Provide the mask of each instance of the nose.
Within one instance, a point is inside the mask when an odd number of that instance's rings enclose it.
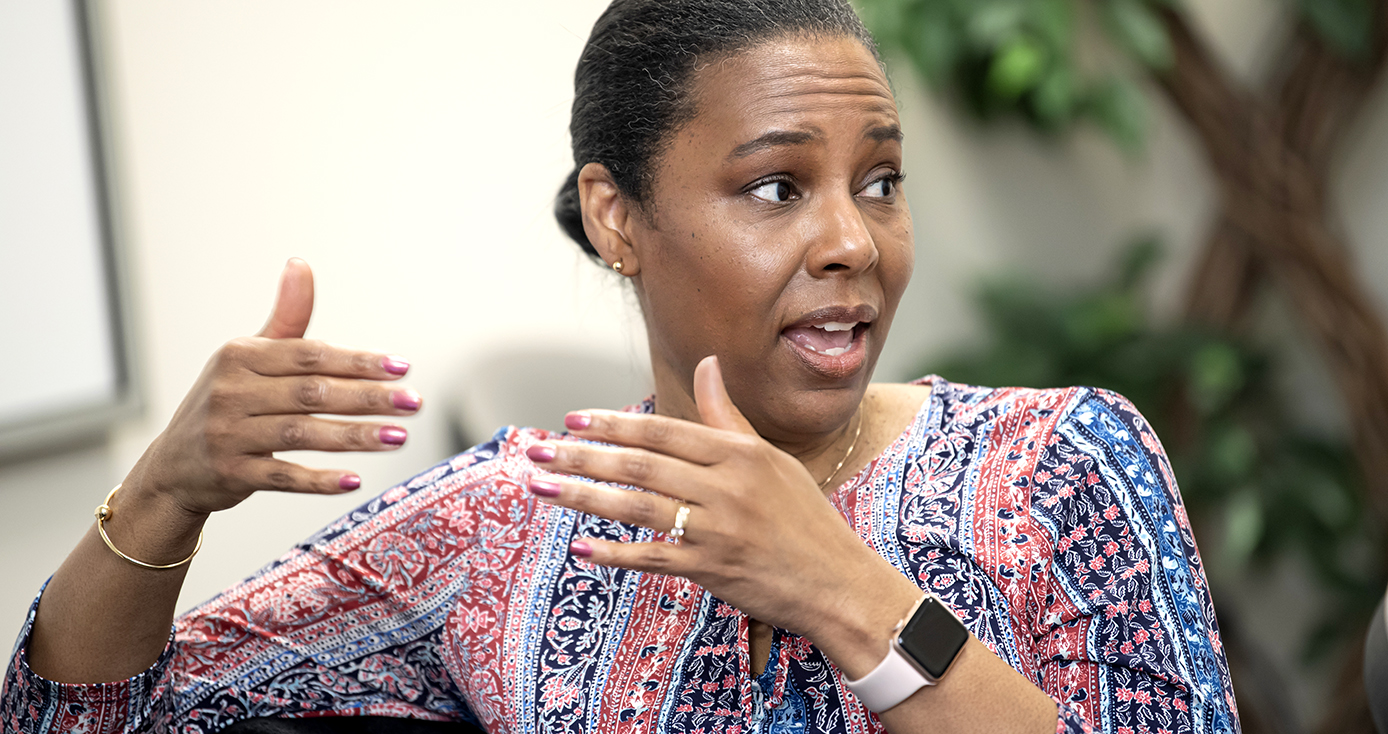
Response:
[[[822,201],[823,210],[819,212],[818,223],[808,256],[807,267],[814,277],[832,277],[868,271],[878,263],[879,253],[866,220],[852,194],[846,193]]]

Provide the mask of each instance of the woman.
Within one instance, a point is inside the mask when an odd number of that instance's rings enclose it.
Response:
[[[163,433],[105,505],[104,515],[43,590],[10,665],[0,716],[7,730],[216,730],[251,716],[379,715],[478,722],[491,731],[1237,731],[1238,724],[1204,575],[1165,456],[1147,425],[1123,398],[1096,390],[985,390],[930,379],[906,386],[868,383],[913,265],[910,216],[901,190],[901,135],[895,104],[869,35],[840,0],[616,0],[596,25],[577,69],[572,129],[576,167],[556,205],[561,224],[584,248],[633,284],[649,330],[657,396],[628,412],[581,410],[566,416],[567,435],[512,428],[370,501],[226,593],[170,624],[182,575],[208,513],[230,508],[256,490],[338,493],[360,485],[353,473],[307,469],[272,458],[280,449],[387,450],[405,439],[393,423],[332,423],[307,413],[410,415],[419,396],[391,386],[408,368],[400,359],[301,340],[313,300],[308,267],[292,261],[266,329],[221,349]]]

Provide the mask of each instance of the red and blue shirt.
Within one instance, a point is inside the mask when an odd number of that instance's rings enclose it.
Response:
[[[154,666],[125,682],[70,686],[38,678],[25,662],[32,612],[13,654],[0,697],[0,729],[18,732],[213,732],[245,718],[374,715],[473,721],[493,732],[713,733],[880,732],[883,726],[846,688],[843,675],[805,638],[777,629],[763,674],[751,673],[746,615],[683,578],[597,566],[567,554],[570,540],[584,535],[628,542],[659,539],[652,531],[538,502],[525,488],[535,469],[524,450],[539,440],[571,440],[542,430],[506,428],[486,442],[386,492],[322,530],[250,578],[176,620],[170,643]],[[1091,389],[986,389],[933,379],[930,396],[906,431],[828,499],[867,544],[919,586],[939,596],[981,641],[1059,703],[1058,732],[1238,732],[1239,723],[1208,585],[1169,462],[1148,424],[1123,397]]]

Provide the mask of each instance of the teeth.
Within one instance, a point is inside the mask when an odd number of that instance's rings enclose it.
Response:
[[[856,323],[834,322],[828,322],[823,324],[815,325],[815,327],[829,332],[848,331],[852,329],[856,326]]]
[[[832,348],[826,350],[822,353],[828,356],[838,356],[849,350],[846,348],[838,347],[840,348]]]

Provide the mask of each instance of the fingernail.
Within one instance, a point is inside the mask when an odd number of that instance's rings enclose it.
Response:
[[[383,369],[387,372],[393,375],[404,375],[410,369],[410,364],[401,358],[394,356],[388,356],[383,359]]]
[[[401,390],[392,392],[392,403],[397,409],[410,411],[414,411],[418,409],[422,403],[422,400],[418,393],[413,390]]]
[[[586,558],[591,556],[593,552],[591,545],[585,541],[573,541],[570,545],[570,551],[572,555],[582,558]]]
[[[529,481],[529,489],[533,494],[543,497],[556,497],[560,495],[561,491],[561,485],[554,481],[545,479],[534,478]]]
[[[535,462],[543,463],[552,461],[556,455],[556,449],[553,445],[545,443],[538,443],[527,449],[526,453],[529,459]]]
[[[592,416],[588,412],[582,411],[568,413],[565,417],[564,422],[566,427],[570,430],[580,430],[588,428],[592,422]]]
[[[406,442],[407,433],[403,428],[390,426],[379,428],[378,437],[382,443],[390,445],[400,445]]]
[[[360,488],[361,484],[361,479],[358,475],[352,474],[348,474],[340,477],[338,484],[341,489],[346,490],[354,490]]]

